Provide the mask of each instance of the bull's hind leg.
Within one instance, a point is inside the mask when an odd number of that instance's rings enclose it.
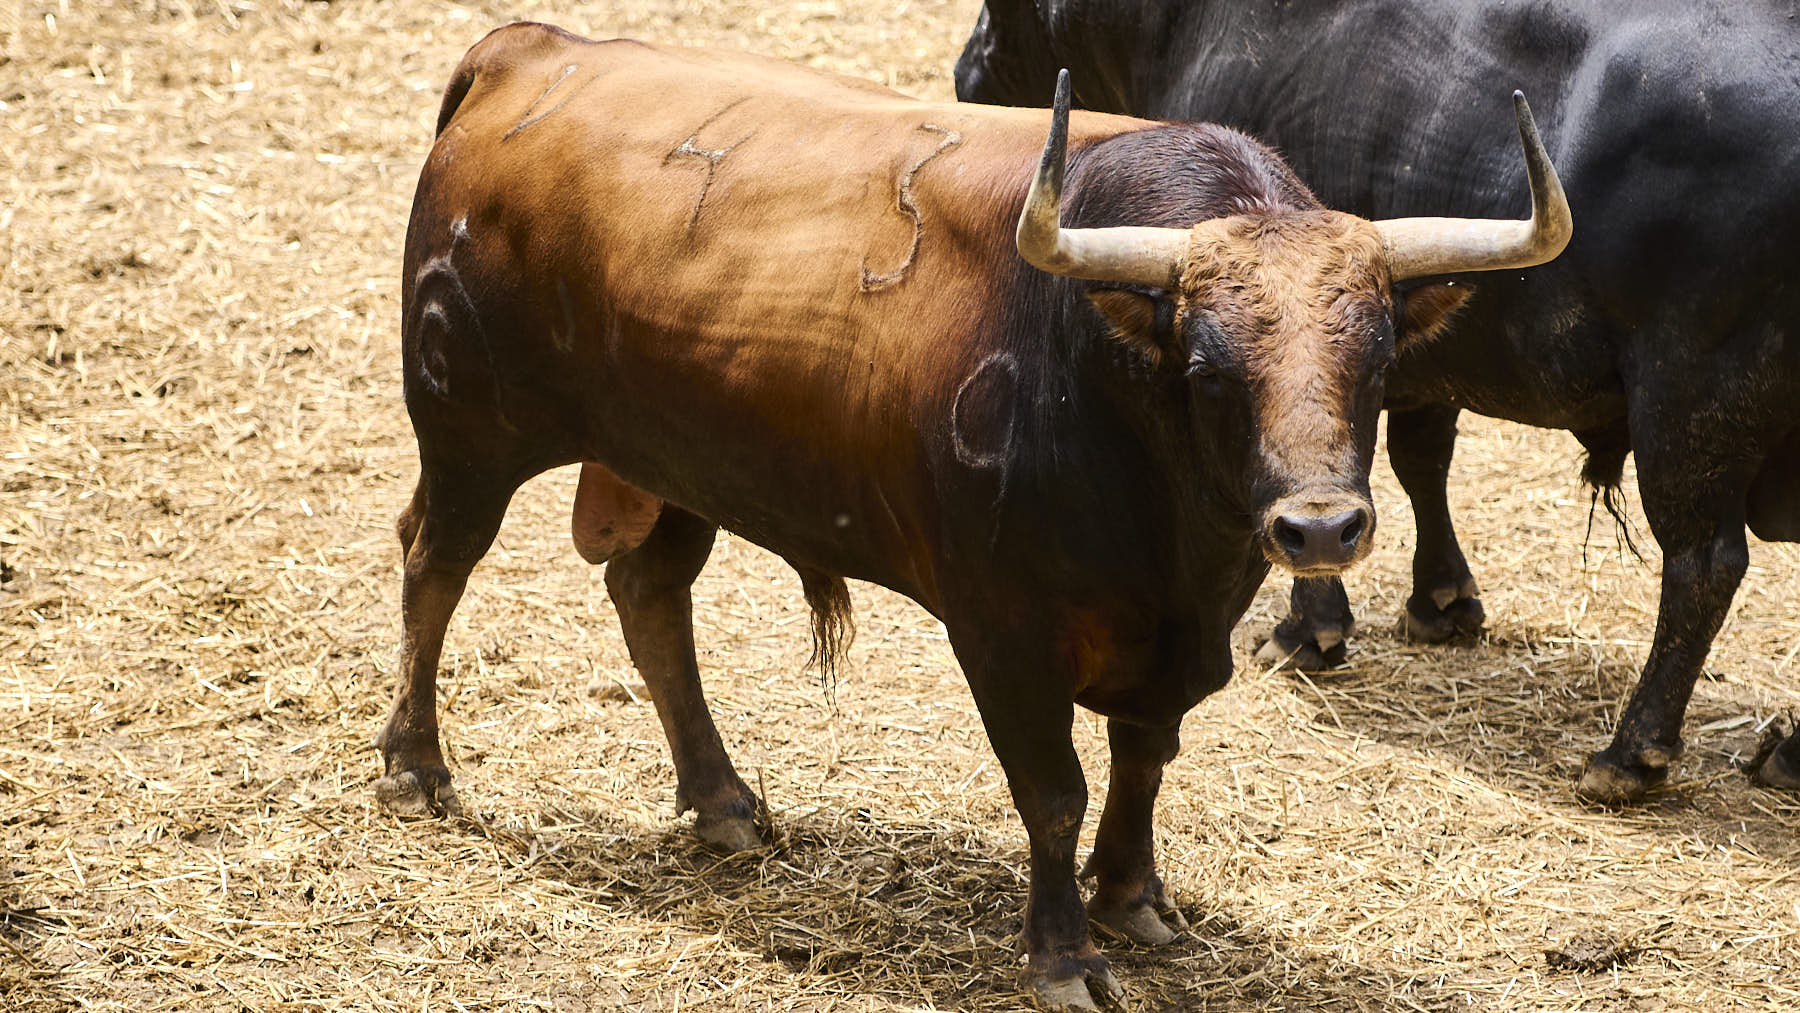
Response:
[[[1645,513],[1664,556],[1658,617],[1652,645],[1638,683],[1622,713],[1611,745],[1591,758],[1576,789],[1587,798],[1613,804],[1636,801],[1667,777],[1668,769],[1683,749],[1681,730],[1694,685],[1748,565],[1745,509],[1751,469],[1732,453],[1756,446],[1752,434],[1712,429],[1712,420],[1746,416],[1710,403],[1693,404],[1695,397],[1678,401],[1633,404],[1630,434],[1639,465],[1639,487]],[[1730,390],[1729,385],[1691,381],[1693,391],[1709,396]],[[1667,426],[1664,420],[1708,419],[1709,426]],[[1709,462],[1703,470],[1694,462]]]
[[[396,524],[404,552],[402,678],[389,717],[373,740],[383,756],[385,773],[373,786],[379,803],[401,815],[457,814],[461,811],[441,749],[435,699],[436,676],[445,630],[471,571],[494,539],[516,482],[482,481],[465,470],[433,469],[429,462],[410,503]],[[460,476],[453,482],[442,477],[451,473]]]
[[[1108,731],[1112,762],[1110,783],[1093,850],[1081,876],[1096,878],[1096,890],[1088,906],[1090,919],[1110,930],[1145,945],[1160,945],[1173,940],[1188,927],[1169,898],[1155,869],[1153,830],[1154,804],[1161,785],[1164,766],[1175,757],[1179,747],[1178,727],[1149,727],[1108,719]]]
[[[667,505],[643,543],[608,563],[605,578],[631,657],[646,681],[670,747],[677,776],[677,810],[696,810],[695,834],[708,844],[726,851],[746,850],[761,844],[754,824],[760,803],[735,771],[708,710],[700,682],[693,638],[691,586],[709,555],[717,528],[713,523]]]

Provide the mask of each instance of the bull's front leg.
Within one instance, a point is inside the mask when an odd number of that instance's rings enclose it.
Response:
[[[1175,757],[1179,747],[1178,727],[1147,727],[1112,719],[1107,723],[1112,767],[1107,798],[1091,854],[1081,876],[1096,878],[1096,888],[1088,910],[1093,921],[1139,944],[1158,945],[1169,943],[1189,927],[1167,894],[1155,868],[1153,829],[1154,804],[1161,785],[1164,766]]]
[[[1030,881],[1020,941],[1028,960],[1019,981],[1043,1009],[1054,1012],[1097,1010],[1096,1000],[1111,1001],[1123,992],[1090,936],[1086,909],[1079,894],[1073,861],[1087,800],[1086,782],[1072,742],[1073,695],[1071,682],[1049,666],[1034,666],[1025,661],[1037,652],[1008,650],[988,642],[975,649],[956,633],[951,634],[996,755],[1002,767],[1029,840]]]
[[[1666,778],[1669,766],[1683,750],[1681,727],[1694,685],[1749,562],[1744,518],[1749,475],[1728,471],[1702,473],[1693,462],[1730,460],[1708,434],[1658,432],[1655,426],[1633,415],[1632,437],[1639,464],[1639,485],[1647,518],[1664,555],[1658,618],[1651,648],[1639,681],[1621,715],[1612,743],[1589,761],[1577,788],[1587,798],[1614,804],[1636,801]],[[1699,413],[1669,412],[1668,418],[1713,417]]]
[[[1475,581],[1457,540],[1447,500],[1447,482],[1456,440],[1458,408],[1436,405],[1415,409],[1389,412],[1387,434],[1390,465],[1413,506],[1417,536],[1413,565],[1413,586],[1399,625],[1401,634],[1421,643],[1441,643],[1480,632],[1485,617]]]

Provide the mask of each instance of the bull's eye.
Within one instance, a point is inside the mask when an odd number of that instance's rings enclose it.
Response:
[[[1212,380],[1217,378],[1218,372],[1216,367],[1203,356],[1196,354],[1189,358],[1186,370],[1187,378],[1194,380]]]

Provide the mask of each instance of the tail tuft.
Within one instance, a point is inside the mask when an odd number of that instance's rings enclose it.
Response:
[[[1576,434],[1588,452],[1582,471],[1582,479],[1590,488],[1591,496],[1587,527],[1583,544],[1583,560],[1585,566],[1587,545],[1591,536],[1595,507],[1602,506],[1615,522],[1616,530],[1626,549],[1642,563],[1643,558],[1635,539],[1625,507],[1625,494],[1622,488],[1623,464],[1630,451],[1628,440],[1622,432],[1601,434],[1586,432]]]
[[[818,667],[822,684],[830,688],[835,687],[838,661],[854,639],[854,626],[851,612],[852,604],[844,578],[819,571],[796,567],[802,583],[803,595],[811,610],[812,652],[808,660],[808,667]]]

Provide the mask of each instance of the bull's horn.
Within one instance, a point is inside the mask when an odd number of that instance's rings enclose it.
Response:
[[[1381,237],[1392,281],[1432,275],[1529,267],[1550,261],[1563,251],[1572,236],[1572,218],[1556,170],[1543,146],[1534,120],[1522,92],[1514,91],[1513,99],[1532,192],[1532,218],[1523,221],[1443,218],[1407,218],[1373,222]]]
[[[1058,75],[1050,133],[1017,226],[1016,240],[1019,253],[1029,264],[1049,273],[1090,280],[1129,283],[1173,289],[1190,240],[1189,230],[1145,227],[1121,227],[1066,229],[1060,227],[1061,193],[1064,172],[1070,97],[1069,75],[1065,68]]]

